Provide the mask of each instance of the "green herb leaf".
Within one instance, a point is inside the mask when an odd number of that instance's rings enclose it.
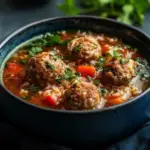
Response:
[[[89,76],[87,76],[88,81],[92,81],[95,85],[99,85],[100,84],[100,80],[96,80]]]
[[[69,80],[69,81],[75,78],[76,78],[76,76],[72,71],[70,68],[66,68],[65,72],[64,77],[65,80]]]
[[[97,64],[96,62],[95,66],[99,72],[100,71],[101,71],[105,62],[106,62],[106,59],[103,57],[101,55],[98,59]]]
[[[61,80],[66,80],[70,81],[75,78],[77,77],[77,75],[73,73],[71,69],[69,67],[67,68],[66,69],[63,76],[57,76],[56,78],[56,82],[60,84],[61,82]]]
[[[113,57],[116,58],[117,58],[122,56],[123,55],[117,52],[118,51],[113,51]]]
[[[80,44],[75,47],[74,47],[73,51],[76,52],[80,52],[81,48],[82,48],[81,43]]]
[[[95,85],[99,85],[100,84],[100,80],[93,80],[93,82]]]
[[[64,0],[64,2],[63,3],[58,5],[58,8],[62,11],[67,15],[75,15],[79,14],[80,10],[80,9],[75,6],[75,0]]]
[[[54,35],[49,37],[51,38],[47,40],[47,46],[46,44],[47,47],[55,45],[60,43],[61,40],[59,35]]]
[[[67,39],[69,40],[61,41],[59,44],[63,46],[67,46],[67,45],[71,40],[72,39]]]
[[[67,15],[71,15],[88,14],[92,14],[105,18],[116,18],[117,20],[125,23],[134,25],[134,24],[138,25],[142,25],[142,24],[144,20],[144,14],[150,7],[150,0],[81,0],[78,2],[82,5],[76,5],[76,0],[64,0],[63,3],[59,4],[57,7]]]
[[[123,58],[121,58],[120,61],[121,64],[125,64],[129,62],[129,59]]]
[[[50,68],[53,72],[55,70],[55,66],[49,63],[50,62],[45,62],[46,67]]]
[[[103,96],[108,93],[108,90],[104,88],[100,88],[98,89],[100,96]]]
[[[22,59],[21,61],[20,59],[20,64],[24,64],[23,65],[27,63],[29,61],[26,59]]]
[[[32,57],[35,56],[35,53],[31,51],[28,51],[30,56]]]
[[[93,81],[93,78],[89,76],[87,76],[88,81]]]

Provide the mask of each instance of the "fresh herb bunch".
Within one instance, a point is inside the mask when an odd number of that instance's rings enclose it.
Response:
[[[59,4],[58,7],[61,11],[63,11],[66,15],[70,15],[89,14],[94,14],[104,18],[114,18],[121,22],[132,25],[142,25],[144,20],[144,14],[150,7],[150,0],[77,0],[64,0],[63,3]],[[77,5],[77,1],[79,4],[81,5]]]

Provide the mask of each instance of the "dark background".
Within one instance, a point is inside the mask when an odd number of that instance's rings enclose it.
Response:
[[[61,2],[62,0],[0,0],[0,40],[2,40],[11,33],[15,30],[29,23],[45,18],[60,16],[64,16],[62,15],[64,14],[57,9],[57,4]],[[145,18],[144,25],[141,27],[143,31],[150,35],[150,12],[147,12],[145,16]],[[44,4],[40,4],[45,2],[43,1],[48,1]]]

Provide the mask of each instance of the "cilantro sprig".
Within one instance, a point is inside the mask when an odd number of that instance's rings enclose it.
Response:
[[[100,56],[97,61],[95,65],[98,71],[101,71],[103,67],[103,66],[106,61],[105,57]]]
[[[60,84],[62,80],[66,80],[71,81],[71,80],[76,78],[78,75],[78,74],[73,73],[73,72],[69,67],[65,69],[64,75],[60,76],[58,76],[56,77],[56,81],[59,85]]]
[[[60,4],[58,4],[58,8],[62,11],[67,15],[71,15],[88,14],[93,14],[93,13],[98,16],[105,18],[115,18],[119,21],[127,24],[134,25],[142,25],[144,20],[144,14],[150,7],[150,0],[79,0],[78,3],[79,5],[76,4],[77,1],[75,0],[62,0],[64,1]]]
[[[62,43],[62,42],[59,35],[55,34],[46,33],[44,36],[39,39],[36,40],[32,42],[24,48],[27,49],[28,52],[31,57],[32,57],[39,53],[43,51],[43,47],[47,47],[56,45],[60,43]]]

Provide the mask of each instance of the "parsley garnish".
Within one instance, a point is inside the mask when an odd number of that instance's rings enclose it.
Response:
[[[120,61],[121,64],[125,64],[129,62],[129,59],[121,58]]]
[[[104,57],[100,56],[98,59],[97,63],[95,65],[98,71],[101,71],[105,62],[106,62],[106,59]]]
[[[53,53],[50,53],[50,56],[56,61],[58,59],[63,59],[63,56],[57,56]]]
[[[98,88],[98,89],[100,96],[103,96],[108,93],[108,90],[104,88]]]
[[[46,67],[50,68],[53,72],[55,70],[55,66],[48,62],[45,62]]]
[[[116,58],[117,58],[122,56],[123,55],[117,52],[118,51],[113,51],[113,57]]]
[[[99,85],[100,84],[100,80],[93,80],[93,82],[95,85]]]
[[[66,68],[65,73],[64,71],[64,75],[60,76],[57,76],[56,78],[56,82],[60,84],[61,82],[61,80],[67,80],[71,81],[73,79],[77,77],[77,75],[73,73],[71,69],[70,68]]]
[[[43,37],[32,42],[30,44],[25,47],[25,49],[27,49],[30,56],[32,57],[34,56],[38,53],[43,51],[43,47],[47,47],[52,46],[59,44],[61,40],[59,35],[54,35],[49,33],[45,33],[47,34],[43,35]]]
[[[99,85],[100,83],[100,81],[98,80],[96,80],[89,76],[87,76],[88,81],[92,81],[95,85]]]
[[[72,40],[70,39],[63,41],[60,42],[60,45],[65,46]]]
[[[27,63],[29,61],[26,59],[22,59],[21,61],[20,59],[20,64],[24,64],[23,65]]]

